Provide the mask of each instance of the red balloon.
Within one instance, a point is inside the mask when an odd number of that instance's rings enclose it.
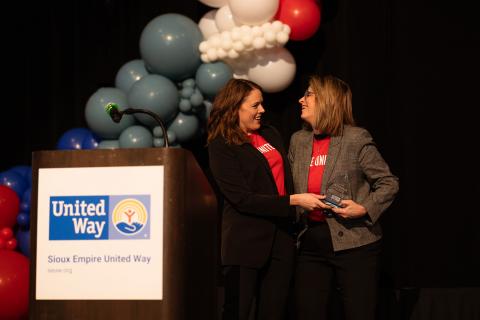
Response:
[[[279,8],[274,19],[280,21],[290,26],[291,30],[289,38],[292,40],[304,40],[311,37],[318,29],[320,25],[321,19],[320,7],[315,0],[280,0]]]
[[[4,227],[13,227],[16,223],[17,216],[19,212],[20,205],[20,201],[18,196],[14,190],[9,187],[4,185],[0,185],[0,229]]]
[[[13,232],[11,228],[7,227],[3,227],[5,228],[0,229],[0,238],[6,241],[6,240],[10,240],[13,236]]]
[[[28,312],[29,292],[29,260],[24,256],[16,251],[4,250],[0,250],[0,319],[17,319],[26,316]]]
[[[8,250],[12,250],[16,249],[17,245],[17,240],[14,238],[10,239],[6,242],[5,248]]]

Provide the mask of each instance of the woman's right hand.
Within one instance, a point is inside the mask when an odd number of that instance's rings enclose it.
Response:
[[[323,208],[324,209],[330,209],[331,207],[323,203],[320,199],[324,199],[325,197],[326,196],[310,193],[304,193],[300,194],[296,194],[290,195],[290,205],[296,205],[300,206],[306,210],[308,211],[312,211],[314,210]]]

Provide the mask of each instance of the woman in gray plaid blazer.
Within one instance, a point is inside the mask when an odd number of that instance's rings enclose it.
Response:
[[[308,127],[295,133],[291,139],[289,155],[296,193],[310,192],[320,194],[324,202],[321,210],[307,211],[300,208],[296,211],[305,222],[305,231],[301,236],[295,276],[295,301],[296,319],[327,319],[327,308],[330,295],[334,288],[339,288],[344,307],[346,320],[361,319],[375,320],[378,268],[378,260],[380,249],[381,230],[378,220],[381,214],[389,207],[398,191],[398,179],[392,173],[376,147],[371,136],[367,130],[355,126],[352,110],[351,91],[348,84],[333,76],[314,76],[310,79],[308,89],[299,101],[302,108],[301,117]]]

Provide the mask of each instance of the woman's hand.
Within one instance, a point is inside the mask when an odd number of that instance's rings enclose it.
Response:
[[[326,205],[322,202],[319,200],[325,198],[325,196],[315,194],[311,193],[304,193],[302,194],[296,194],[290,195],[290,205],[296,205],[300,206],[306,210],[311,211],[322,208],[327,209],[331,207]]]
[[[366,215],[368,213],[367,212],[366,208],[352,200],[342,200],[341,202],[342,208],[331,208],[331,210],[339,215],[344,218],[349,219],[354,218],[358,218]]]

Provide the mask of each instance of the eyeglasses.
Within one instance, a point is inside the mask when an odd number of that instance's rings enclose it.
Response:
[[[308,98],[310,96],[314,95],[314,92],[307,90],[306,90],[303,97],[304,97],[304,99]]]

